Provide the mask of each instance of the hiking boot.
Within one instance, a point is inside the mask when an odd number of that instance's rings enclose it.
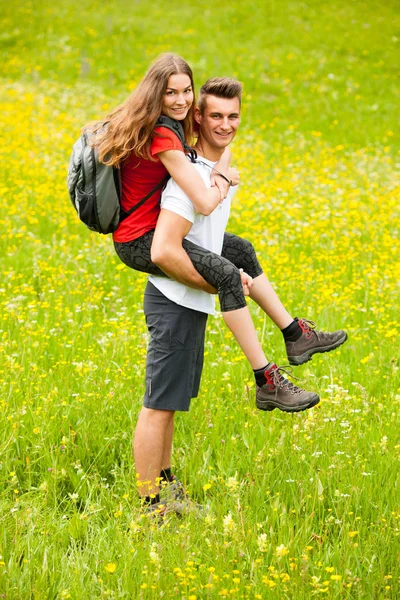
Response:
[[[271,411],[277,408],[285,412],[299,412],[310,408],[318,404],[320,400],[318,395],[314,392],[308,392],[296,386],[288,380],[283,377],[282,372],[286,372],[289,376],[291,374],[283,368],[273,364],[264,371],[265,383],[260,387],[256,384],[256,405],[259,410]]]
[[[343,344],[347,339],[347,333],[341,330],[333,332],[323,332],[315,330],[315,322],[305,319],[298,319],[296,319],[302,331],[301,337],[295,341],[287,341],[285,345],[289,363],[292,365],[300,365],[309,361],[315,353],[322,353],[331,351]]]
[[[169,482],[163,481],[161,482],[160,495],[161,498],[168,503],[174,503],[180,508],[174,511],[178,514],[183,514],[194,513],[203,514],[208,511],[208,507],[194,502],[189,496],[182,482],[180,481],[174,476],[173,480]]]
[[[182,482],[174,476],[171,481],[164,480],[161,481],[160,494],[160,498],[166,498],[171,500],[182,501],[188,498],[188,495]]]
[[[193,512],[194,509],[188,506],[186,502],[180,502],[167,499],[169,500],[162,500],[154,504],[145,506],[142,509],[142,515],[160,527],[164,524],[166,517],[172,514],[175,514],[179,516]]]
[[[157,503],[150,505],[143,506],[141,511],[140,518],[147,518],[151,522],[155,524],[160,527],[164,524],[165,518],[168,513],[167,505],[166,502],[157,502]]]

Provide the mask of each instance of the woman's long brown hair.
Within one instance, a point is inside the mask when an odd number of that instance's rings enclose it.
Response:
[[[100,161],[107,165],[118,166],[133,152],[138,157],[150,159],[150,145],[155,125],[161,114],[163,97],[166,91],[169,77],[173,75],[183,73],[189,76],[194,94],[193,74],[190,66],[179,55],[172,53],[167,53],[160,56],[150,67],[142,80],[126,101],[109,113],[104,120],[88,127],[97,131],[103,128],[104,123],[108,123],[103,133],[97,135],[98,142],[96,142]],[[184,128],[186,141],[190,146],[193,136],[194,111],[195,101],[194,99],[192,105],[182,123]]]

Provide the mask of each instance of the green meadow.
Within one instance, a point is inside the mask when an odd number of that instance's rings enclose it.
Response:
[[[400,194],[399,84],[400,13],[395,0],[222,2],[208,4],[131,1],[1,1],[0,172],[1,318],[0,329],[0,597],[8,600],[181,599],[398,599],[400,595],[400,537],[399,216]],[[66,171],[72,145],[84,123],[103,116],[129,94],[157,54],[177,51],[192,65],[197,87],[211,75],[236,76],[244,85],[242,124],[233,147],[235,165],[240,169],[242,182],[233,204],[229,231],[251,239],[266,272],[291,314],[315,320],[320,330],[347,329],[350,338],[343,347],[293,370],[300,386],[319,392],[322,402],[312,410],[293,415],[256,410],[253,374],[219,315],[209,318],[202,388],[189,413],[177,416],[173,468],[194,500],[209,507],[203,516],[170,517],[161,529],[141,517],[131,448],[132,432],[142,403],[147,336],[142,306],[145,277],[119,263],[110,238],[90,232],[78,221],[66,191]],[[268,357],[279,365],[287,364],[282,335],[257,307],[248,302]]]

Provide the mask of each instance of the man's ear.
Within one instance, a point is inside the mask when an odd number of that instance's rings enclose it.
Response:
[[[200,125],[201,124],[201,120],[202,116],[198,107],[196,105],[194,112],[194,118],[196,122]]]

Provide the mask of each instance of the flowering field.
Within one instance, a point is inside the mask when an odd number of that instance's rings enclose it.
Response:
[[[127,598],[215,599],[400,598],[400,530],[399,225],[398,44],[399,19],[394,2],[317,3],[271,2],[260,8],[256,3],[218,2],[202,11],[193,0],[173,9],[165,3],[115,2],[112,7],[83,0],[78,9],[67,0],[19,3],[2,7],[0,115],[1,206],[0,445],[0,597],[9,600]],[[256,411],[252,373],[220,317],[210,318],[201,393],[188,414],[178,416],[173,467],[195,500],[210,507],[204,517],[171,518],[161,530],[140,518],[131,451],[131,435],[142,400],[147,337],[142,308],[145,277],[124,267],[115,256],[110,239],[90,232],[78,222],[64,186],[69,152],[82,124],[102,114],[126,96],[158,52],[176,50],[193,65],[197,82],[221,73],[239,78],[245,85],[242,125],[233,150],[243,181],[234,203],[229,230],[252,239],[267,273],[292,314],[316,320],[321,329],[346,328],[350,340],[340,349],[295,369],[303,387],[318,391],[323,401],[309,412],[292,415]],[[286,363],[281,333],[253,305],[251,309],[268,356],[280,365]]]

